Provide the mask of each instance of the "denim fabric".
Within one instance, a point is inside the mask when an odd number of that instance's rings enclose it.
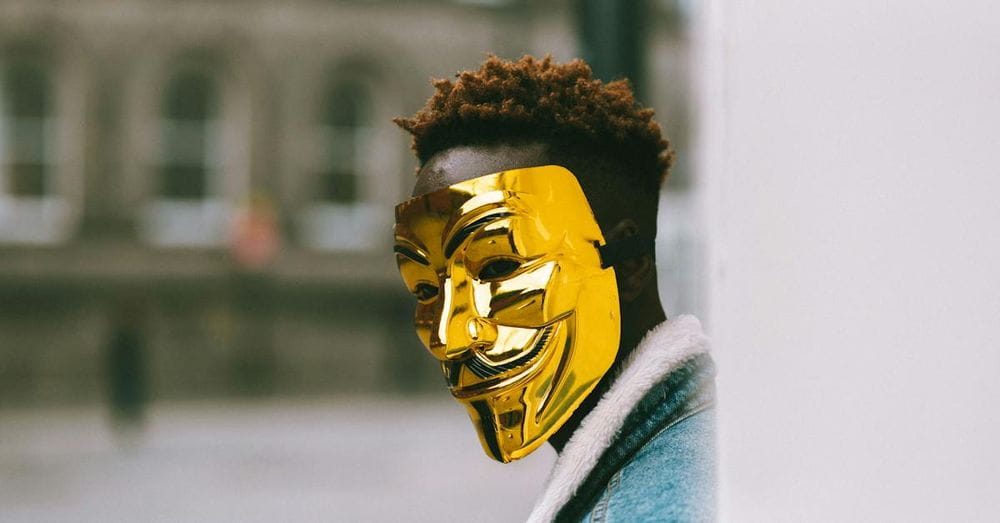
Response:
[[[704,443],[714,438],[714,409],[707,409],[685,419],[661,433],[643,447],[631,462],[613,476],[604,493],[590,514],[583,516],[580,520],[591,522],[673,522],[712,521],[714,517],[714,470],[713,447]]]
[[[594,469],[569,503],[560,510],[556,521],[626,522],[643,521],[709,521],[714,519],[714,453],[714,367],[708,355],[701,355],[687,362],[650,390],[628,416],[618,437],[602,455]]]

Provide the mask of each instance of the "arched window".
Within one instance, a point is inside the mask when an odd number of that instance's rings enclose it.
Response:
[[[75,125],[81,118],[60,118],[57,108],[75,107],[81,89],[63,89],[57,92],[56,70],[44,52],[36,49],[12,47],[5,49],[0,59],[0,241],[20,243],[51,243],[64,240],[71,232],[77,214],[75,190],[82,174],[75,169],[78,164],[68,165],[65,158],[72,157],[82,130]],[[60,79],[72,87],[80,79],[62,69]],[[57,95],[66,97],[57,105]]]
[[[324,172],[320,173],[321,187],[320,193],[323,201],[336,204],[353,204],[362,199],[363,183],[361,179],[365,174],[365,156],[371,153],[370,149],[372,109],[368,90],[359,82],[340,82],[334,86],[328,97],[323,125],[326,134]]]
[[[166,76],[159,96],[158,117],[153,119],[155,141],[150,144],[151,157],[152,197],[146,208],[143,227],[146,238],[153,243],[163,246],[186,246],[219,247],[225,243],[231,218],[232,204],[241,196],[239,184],[231,178],[242,174],[241,147],[232,147],[243,142],[250,123],[237,118],[223,125],[224,121],[243,114],[247,107],[242,105],[235,111],[222,103],[233,95],[232,84],[224,84],[225,73],[215,61],[184,57]]]
[[[48,74],[41,64],[30,62],[14,62],[5,64],[1,80],[3,101],[0,105],[0,160],[2,188],[0,192],[8,197],[19,198],[40,198],[52,191],[50,175],[54,161],[51,137],[51,88]]]
[[[375,243],[373,232],[381,211],[374,201],[378,149],[375,145],[375,107],[370,83],[364,81],[364,77],[341,71],[341,76],[324,91],[316,112],[318,116],[312,127],[313,154],[307,176],[309,183],[311,199],[304,210],[301,224],[304,243],[312,247],[327,250],[361,250],[371,248]]]
[[[161,130],[158,197],[166,199],[187,200],[200,200],[212,195],[217,167],[215,159],[218,153],[216,136],[217,100],[216,87],[212,79],[206,72],[199,70],[186,70],[175,74],[166,87],[160,124]]]

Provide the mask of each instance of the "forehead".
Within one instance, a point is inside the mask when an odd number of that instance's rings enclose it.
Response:
[[[548,145],[540,142],[527,142],[520,144],[499,144],[458,146],[447,149],[433,155],[420,169],[412,192],[413,197],[440,190],[458,183],[493,173],[515,169],[551,164]]]

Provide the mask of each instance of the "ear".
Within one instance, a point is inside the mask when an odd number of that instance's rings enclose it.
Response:
[[[643,293],[655,279],[655,265],[651,254],[645,254],[641,256],[622,260],[614,265],[620,299],[624,304],[633,301]],[[605,241],[608,243],[639,234],[639,228],[636,222],[629,217],[620,221],[606,234]]]

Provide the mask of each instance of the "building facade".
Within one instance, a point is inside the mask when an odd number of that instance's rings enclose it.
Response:
[[[0,3],[0,389],[0,405],[99,401],[106,396],[116,340],[126,339],[138,357],[135,369],[153,398],[183,398],[239,394],[408,393],[437,387],[439,373],[410,330],[412,300],[399,284],[390,250],[393,205],[407,196],[415,164],[408,151],[408,138],[390,119],[417,110],[432,91],[428,80],[476,66],[488,51],[505,57],[550,53],[561,61],[577,55],[573,3],[564,1],[228,1],[90,0],[83,2],[5,0]],[[652,8],[648,93],[677,148],[683,151],[686,119],[686,43],[676,6],[668,2]],[[661,257],[676,256],[670,245],[691,241],[687,225],[668,224],[661,232]],[[677,289],[682,305],[697,293],[683,269],[663,284]],[[668,200],[684,205],[688,167],[682,162]],[[692,258],[670,266],[691,267]]]

